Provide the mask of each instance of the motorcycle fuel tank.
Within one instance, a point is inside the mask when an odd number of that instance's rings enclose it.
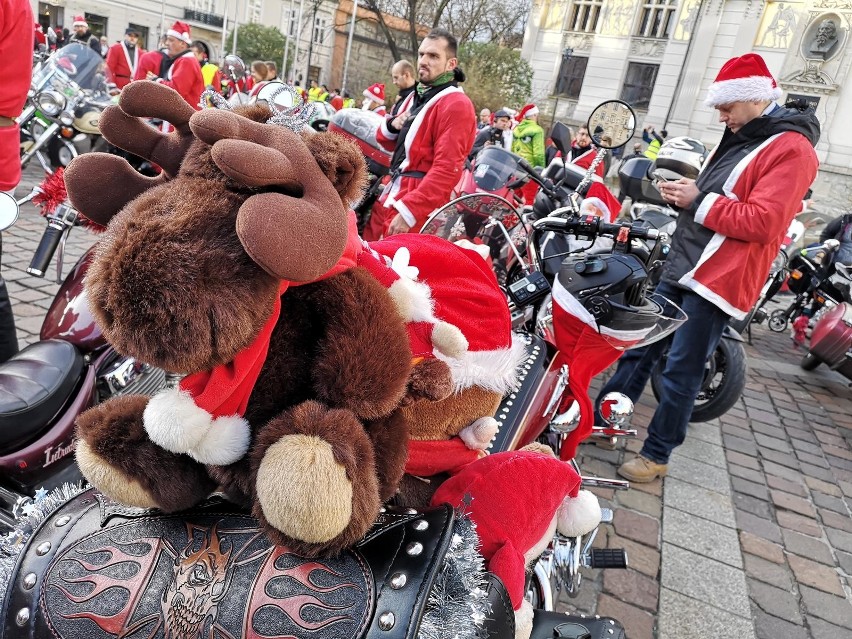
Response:
[[[89,308],[84,287],[84,277],[93,257],[93,249],[89,249],[74,266],[62,284],[47,313],[40,332],[40,339],[62,339],[75,345],[84,353],[90,352],[102,346],[106,345],[106,341]]]

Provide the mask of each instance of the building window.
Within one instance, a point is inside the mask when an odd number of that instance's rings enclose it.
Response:
[[[215,0],[190,0],[189,4],[189,8],[195,11],[203,13],[215,13]]]
[[[289,25],[288,28],[288,34],[290,37],[294,37],[297,35],[298,21],[298,10],[294,9],[290,11]]]
[[[94,14],[88,12],[84,14],[87,23],[92,34],[100,37],[106,33],[108,19],[107,17]]]
[[[658,65],[630,62],[628,65],[627,71],[621,95],[621,99],[630,104],[636,109],[647,110],[654,87],[658,70]]]
[[[571,99],[579,99],[579,97],[587,66],[588,58],[584,57],[576,57],[570,56],[562,60],[557,79],[555,93],[561,96],[565,96]]]
[[[596,30],[603,0],[575,0],[572,5],[566,27],[568,31],[582,32],[587,33],[594,33]]]
[[[263,0],[250,0],[247,4],[247,21],[253,23],[260,22],[262,18]]]
[[[149,27],[132,23],[128,23],[128,27],[136,30],[140,35],[139,39],[137,44],[143,48],[147,50],[148,48]]]
[[[676,0],[647,0],[642,8],[641,18],[638,25],[637,34],[639,36],[653,38],[668,38],[670,34],[670,29],[672,26],[677,5]]]
[[[327,28],[327,18],[321,17],[316,17],[315,20],[314,25],[313,42],[320,45],[324,44],[326,28]]]

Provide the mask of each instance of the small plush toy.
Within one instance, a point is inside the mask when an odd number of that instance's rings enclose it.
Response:
[[[810,319],[808,316],[803,314],[798,316],[792,323],[791,329],[792,333],[791,338],[795,347],[801,347],[806,342],[807,336],[807,331]]]
[[[580,477],[568,463],[558,460],[551,454],[529,451],[513,451],[494,454],[472,462],[442,484],[432,498],[432,505],[447,503],[470,515],[476,525],[481,544],[480,549],[489,570],[499,577],[507,589],[515,612],[516,639],[529,639],[532,628],[533,610],[529,602],[524,598],[527,569],[545,550],[557,531],[566,536],[572,537],[588,533],[600,523],[601,511],[597,498],[590,492],[580,490]]]
[[[112,143],[161,166],[164,172],[154,180],[137,175],[122,158],[90,153],[76,159],[65,173],[70,199],[87,217],[107,226],[85,282],[90,306],[107,339],[118,351],[183,376],[180,384],[153,397],[127,396],[111,399],[85,413],[78,421],[77,461],[86,478],[106,495],[127,504],[176,511],[197,503],[217,487],[252,510],[272,540],[306,556],[331,555],[361,539],[399,483],[407,453],[406,423],[395,410],[401,403],[443,397],[451,388],[446,364],[422,366],[413,361],[406,322],[388,288],[358,263],[364,245],[349,229],[347,204],[358,196],[364,177],[363,158],[355,146],[332,134],[300,134],[304,105],[285,110],[260,104],[230,110],[206,109],[196,112],[173,89],[141,81],[124,88],[118,106],[108,108],[101,117],[102,134]],[[175,131],[165,136],[141,120],[146,115],[173,123]]]

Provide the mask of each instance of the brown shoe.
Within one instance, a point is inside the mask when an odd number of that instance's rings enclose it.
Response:
[[[667,474],[668,464],[659,464],[645,458],[638,454],[636,457],[624,463],[618,468],[617,473],[630,481],[638,483],[647,483],[652,481],[658,477],[663,477]]]

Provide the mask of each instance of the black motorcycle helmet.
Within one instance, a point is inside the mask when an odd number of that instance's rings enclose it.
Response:
[[[635,348],[654,342],[665,337],[676,329],[687,318],[681,309],[668,300],[658,295],[647,295],[647,271],[641,260],[632,254],[624,253],[569,257],[564,260],[557,278],[560,285],[571,294],[594,319],[600,332],[617,349]]]

